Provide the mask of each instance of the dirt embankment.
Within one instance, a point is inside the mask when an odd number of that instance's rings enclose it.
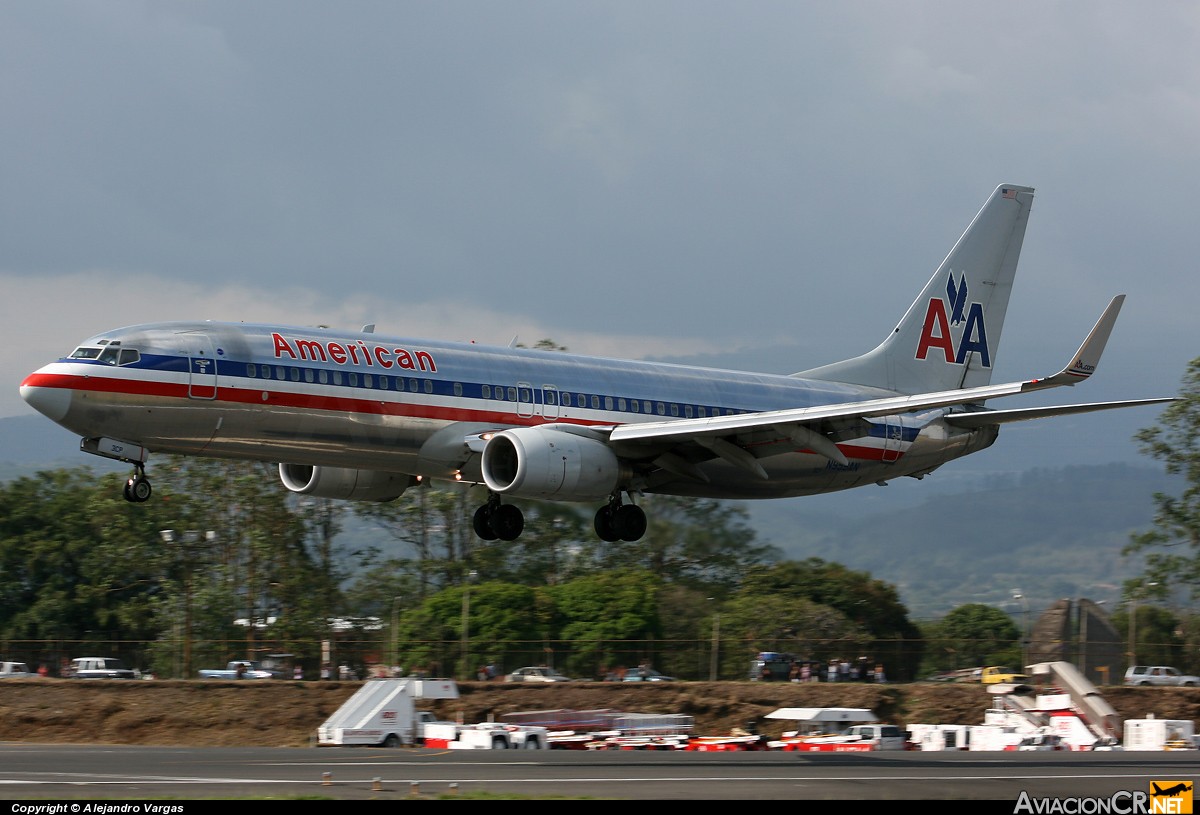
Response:
[[[360,686],[359,682],[219,681],[96,681],[33,679],[0,682],[0,740],[12,742],[132,744],[174,746],[308,746],[314,743],[317,728]],[[916,723],[981,724],[990,699],[983,685],[930,683],[885,685],[728,682],[518,684],[498,682],[470,682],[459,684],[460,699],[423,703],[441,718],[477,722],[511,712],[562,709],[591,710],[606,709],[631,713],[684,714],[694,717],[696,734],[723,734],[752,722],[766,735],[777,736],[788,724],[761,718],[778,707],[844,707],[873,709],[880,719],[904,726]],[[1103,689],[1104,697],[1123,719],[1153,716],[1172,719],[1200,720],[1200,688],[1112,688]]]

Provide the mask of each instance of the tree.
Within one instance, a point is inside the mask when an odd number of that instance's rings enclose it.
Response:
[[[1004,664],[1020,660],[1019,642],[1020,632],[1010,615],[999,609],[985,604],[966,604],[953,609],[939,622],[928,627],[930,657],[934,668],[941,670]]]
[[[746,657],[754,650],[802,651],[796,656],[823,660],[864,656],[873,661],[883,661],[888,676],[899,679],[914,675],[921,656],[918,628],[911,622],[895,587],[839,564],[811,557],[804,561],[785,561],[752,569],[742,581],[730,607],[730,625],[735,625],[738,613],[745,622],[742,629],[747,639]]]
[[[1158,425],[1143,429],[1134,436],[1145,454],[1164,463],[1167,473],[1185,477],[1185,485],[1180,495],[1154,493],[1155,508],[1154,529],[1131,536],[1131,542],[1122,550],[1126,554],[1145,554],[1145,578],[1162,586],[1185,588],[1193,598],[1200,596],[1200,357],[1189,363],[1178,399],[1163,411]]]

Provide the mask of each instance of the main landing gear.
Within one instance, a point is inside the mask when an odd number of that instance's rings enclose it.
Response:
[[[124,496],[127,501],[134,503],[141,503],[146,501],[151,497],[152,489],[150,482],[145,474],[143,463],[136,463],[134,472],[127,481],[124,487]]]
[[[611,497],[608,504],[597,511],[594,520],[594,528],[599,538],[606,542],[615,542],[621,540],[629,542],[640,540],[647,530],[647,519],[644,511],[635,504],[622,504],[619,493]]]
[[[611,497],[608,504],[600,508],[595,515],[594,528],[599,538],[607,542],[625,541],[632,542],[642,538],[647,528],[647,519],[644,511],[637,504],[622,504],[619,493]],[[500,540],[507,541],[516,540],[523,531],[524,519],[520,508],[510,504],[502,504],[498,495],[492,493],[486,503],[477,509],[473,518],[473,527],[476,535],[484,541]]]
[[[499,496],[492,493],[486,503],[478,508],[473,517],[473,525],[476,535],[483,540],[499,540],[510,541],[514,540],[523,532],[524,521],[523,514],[519,508],[510,504],[501,504]]]

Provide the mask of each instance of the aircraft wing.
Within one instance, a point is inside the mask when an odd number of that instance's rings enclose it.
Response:
[[[1052,376],[1026,381],[830,404],[811,407],[726,416],[628,424],[611,427],[607,430],[609,442],[695,442],[717,454],[753,468],[753,463],[743,458],[752,454],[720,437],[759,430],[772,430],[791,437],[795,441],[844,465],[846,459],[828,437],[807,427],[817,423],[878,417],[960,405],[981,405],[985,400],[1056,387],[1073,385],[1090,377],[1095,371],[1125,297],[1119,295],[1112,300],[1068,364]],[[953,422],[960,426],[971,427],[1064,414],[1171,401],[1163,398],[1009,411],[987,411],[953,414]]]
[[[945,421],[953,426],[968,429],[1000,424],[1110,409],[1177,401],[1177,397],[1155,398],[1053,406],[1033,408],[1002,410],[986,410],[963,413],[953,413],[945,417]]]

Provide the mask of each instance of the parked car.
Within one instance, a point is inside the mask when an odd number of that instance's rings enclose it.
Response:
[[[674,677],[664,675],[650,667],[644,666],[639,667],[627,670],[623,678],[625,682],[636,681],[659,682],[668,681],[675,681]]]
[[[99,657],[73,658],[70,668],[70,677],[84,679],[134,679],[138,677],[137,672],[127,667],[120,659]]]
[[[200,678],[229,680],[244,679],[267,679],[278,678],[276,672],[264,669],[259,662],[247,660],[234,660],[228,662],[225,669],[204,669],[199,671]]]
[[[530,666],[517,669],[506,675],[505,681],[510,682],[558,682],[575,681],[570,678],[557,672],[555,669],[544,666]]]
[[[36,674],[30,671],[26,663],[5,661],[0,663],[0,678],[27,678],[36,676]]]
[[[1191,687],[1200,686],[1200,677],[1189,675],[1183,675],[1178,669],[1168,666],[1131,666],[1127,671],[1124,678],[1124,684],[1128,686],[1184,686]]]

